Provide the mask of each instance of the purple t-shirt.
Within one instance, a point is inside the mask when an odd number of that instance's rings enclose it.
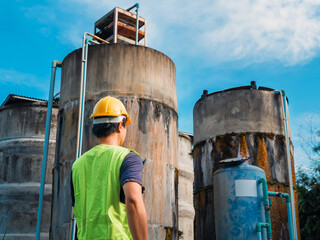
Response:
[[[141,180],[142,178],[142,171],[143,165],[141,159],[136,153],[132,152],[130,152],[124,159],[120,168],[120,182],[121,186],[120,193],[120,201],[125,204],[125,197],[122,186],[127,182],[130,181],[136,182],[140,184],[142,186]],[[74,206],[75,199],[74,196],[74,190],[72,180],[72,171],[71,174],[71,188],[72,206]]]

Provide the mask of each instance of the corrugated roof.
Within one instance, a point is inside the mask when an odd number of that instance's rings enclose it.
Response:
[[[26,102],[41,102],[45,103],[48,101],[46,100],[35,98],[24,96],[13,94],[9,94],[2,104],[1,103],[1,107],[4,106],[11,104]]]

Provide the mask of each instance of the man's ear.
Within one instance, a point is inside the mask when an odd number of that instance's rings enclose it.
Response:
[[[121,128],[126,126],[122,123],[124,122],[123,121],[119,122],[119,123],[117,127],[117,132],[120,132]]]

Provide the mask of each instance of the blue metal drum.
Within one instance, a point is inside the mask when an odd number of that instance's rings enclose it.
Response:
[[[263,193],[261,184],[259,184],[257,180],[261,178],[265,178],[265,173],[261,168],[243,163],[239,162],[230,166],[226,166],[216,171],[213,175],[214,199],[214,210],[215,220],[216,240],[248,240],[267,239],[266,229],[263,229],[261,236],[256,231],[256,225],[260,222],[265,222],[265,214],[263,202]]]

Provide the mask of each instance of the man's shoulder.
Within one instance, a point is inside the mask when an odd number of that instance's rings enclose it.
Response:
[[[139,154],[139,153],[136,152],[130,149],[129,150],[131,151],[127,154],[126,159],[139,159],[141,162],[141,158]]]
[[[73,168],[79,164],[83,161],[85,161],[86,158],[91,155],[95,153],[96,151],[96,149],[98,145],[94,147],[84,153],[77,159],[73,162],[72,168]]]

